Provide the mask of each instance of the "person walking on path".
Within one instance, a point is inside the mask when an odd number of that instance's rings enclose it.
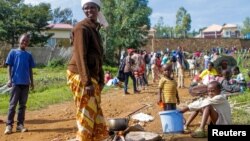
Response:
[[[128,52],[128,56],[124,59],[126,59],[125,62],[125,66],[123,71],[124,71],[125,78],[124,83],[124,92],[125,96],[127,94],[131,94],[128,91],[128,86],[129,76],[132,79],[133,83],[134,94],[135,93],[139,93],[139,91],[137,89],[136,85],[136,81],[135,77],[133,73],[132,67],[134,64],[134,60],[131,58],[134,52],[134,50],[132,49],[128,49],[127,52]]]
[[[99,15],[103,15],[100,12],[101,4],[101,0],[82,0],[81,3],[82,9],[86,16],[86,18],[76,24],[72,31],[72,40],[73,51],[72,56],[69,62],[67,72],[67,83],[72,91],[76,107],[76,121],[78,129],[76,136],[76,140],[83,141],[91,141],[102,140],[108,137],[108,131],[100,104],[101,104],[101,92],[105,84],[104,82],[103,59],[103,49],[101,37],[99,31],[101,24],[97,22]],[[103,19],[99,19],[99,21],[103,21]],[[103,16],[100,17],[103,18]]]
[[[19,48],[17,49],[12,49],[9,53],[6,60],[6,64],[8,65],[8,74],[9,76],[8,87],[12,87],[8,113],[6,125],[5,134],[11,134],[12,132],[13,125],[14,121],[15,111],[17,104],[19,103],[18,113],[17,120],[17,124],[16,131],[23,132],[29,131],[24,126],[25,115],[26,105],[28,98],[28,96],[29,88],[34,89],[33,77],[33,73],[32,68],[36,66],[35,65],[32,55],[28,52],[27,53],[26,49],[28,46],[30,40],[30,36],[27,34],[22,34],[19,40]]]

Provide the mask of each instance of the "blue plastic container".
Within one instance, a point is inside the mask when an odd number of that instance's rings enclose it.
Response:
[[[162,126],[162,129],[164,133],[182,133],[183,131],[184,122],[183,118],[183,114],[181,113],[177,110],[171,110],[169,111],[165,111],[159,112],[160,117]]]

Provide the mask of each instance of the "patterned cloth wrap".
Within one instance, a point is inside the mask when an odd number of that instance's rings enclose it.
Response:
[[[94,96],[90,96],[86,94],[85,89],[84,91],[85,86],[83,86],[81,82],[79,74],[75,74],[67,70],[67,83],[70,87],[73,93],[73,96],[77,110],[76,113],[76,120],[78,129],[77,136],[76,138],[81,141],[98,141],[104,139],[108,137],[108,133],[104,117],[100,106],[101,100],[101,95],[100,97],[101,92],[98,84],[96,80],[95,79],[91,79],[93,85],[95,90],[94,91]]]

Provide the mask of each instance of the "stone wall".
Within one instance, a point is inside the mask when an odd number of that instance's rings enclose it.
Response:
[[[244,48],[250,48],[250,39],[244,39],[240,40],[241,42],[241,46]]]
[[[178,45],[179,46],[183,46],[186,51],[190,51],[201,50],[201,51],[208,50],[211,48],[216,47],[221,47],[230,48],[234,46],[240,49],[241,48],[245,47],[246,48],[250,48],[250,40],[236,39],[226,39],[228,38],[222,39],[211,39],[195,38],[192,38],[188,39],[149,39],[148,43],[147,44],[144,48],[148,51],[155,51],[164,50],[167,48],[172,49],[176,49]],[[154,44],[153,46],[151,45]]]

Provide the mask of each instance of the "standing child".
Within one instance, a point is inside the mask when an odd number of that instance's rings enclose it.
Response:
[[[178,74],[178,77],[177,75],[178,79],[178,88],[185,88],[184,83],[184,73],[185,73],[184,69],[184,65],[181,63],[180,58],[177,58],[177,68],[178,72],[177,70]]]
[[[8,86],[12,87],[8,113],[6,125],[5,134],[9,134],[13,132],[12,131],[14,121],[15,111],[18,102],[19,104],[17,119],[17,124],[16,131],[19,132],[24,132],[28,131],[24,126],[25,115],[26,105],[28,97],[28,96],[29,89],[30,85],[32,90],[34,88],[33,79],[33,74],[32,69],[35,65],[32,55],[28,52],[27,53],[26,49],[28,46],[30,40],[30,36],[27,34],[22,34],[19,40],[19,48],[17,49],[13,49],[10,51],[6,60],[6,64],[8,65],[8,73],[9,77]]]
[[[110,71],[106,71],[105,75],[104,76],[104,82],[105,84],[109,82],[108,81],[112,79],[112,75]]]
[[[172,73],[172,65],[170,64],[168,65],[164,65],[163,68],[163,77],[160,79],[159,84],[159,103],[162,103],[163,105],[163,109],[166,110],[175,110],[176,108],[176,104],[179,104],[180,102],[177,89],[177,84],[175,80],[171,77]]]

